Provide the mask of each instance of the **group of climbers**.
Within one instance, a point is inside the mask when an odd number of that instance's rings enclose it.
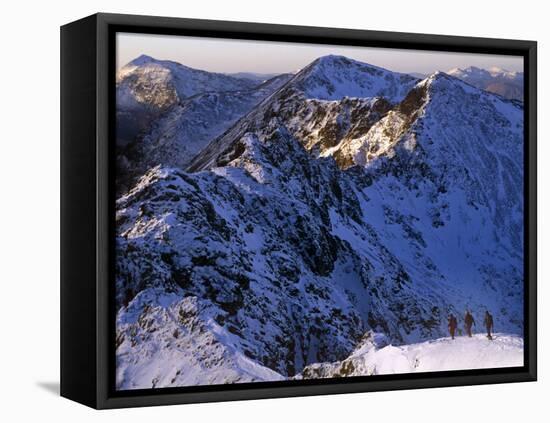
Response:
[[[475,324],[474,318],[470,310],[466,310],[464,318],[464,328],[466,333],[468,337],[472,337],[472,328]],[[484,318],[484,325],[486,329],[487,333],[487,338],[492,341],[493,338],[492,333],[494,324],[493,321],[493,316],[486,310]],[[448,328],[452,339],[454,340],[456,331],[458,327],[458,322],[456,317],[451,313],[448,318]]]

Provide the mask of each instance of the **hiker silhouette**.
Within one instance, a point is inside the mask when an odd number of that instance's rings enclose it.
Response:
[[[454,340],[455,338],[455,332],[457,328],[458,325],[456,317],[451,313],[448,318],[448,328],[452,339]]]
[[[464,321],[465,328],[466,332],[468,335],[468,337],[472,337],[472,326],[475,325],[475,321],[470,311],[468,309],[465,314]]]
[[[487,332],[487,338],[490,340],[494,339],[493,338],[491,333],[492,331],[494,326],[493,317],[488,311],[485,312],[484,322]]]

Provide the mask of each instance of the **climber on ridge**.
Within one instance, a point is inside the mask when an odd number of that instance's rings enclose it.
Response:
[[[464,321],[466,333],[468,334],[468,337],[472,337],[472,326],[475,325],[475,321],[470,311],[468,309],[465,314]]]
[[[458,325],[456,317],[451,313],[448,318],[448,328],[452,339],[454,340],[455,336],[455,332],[457,328]]]
[[[491,332],[493,328],[493,318],[489,311],[486,311],[484,319],[484,324],[486,328],[487,332],[487,338],[490,340],[494,339],[493,338]]]

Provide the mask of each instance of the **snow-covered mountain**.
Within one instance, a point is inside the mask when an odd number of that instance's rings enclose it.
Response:
[[[213,166],[212,160],[247,132],[258,134],[268,134],[276,127],[281,125],[303,144],[306,149],[317,155],[322,154],[345,139],[354,138],[365,132],[390,109],[392,105],[402,100],[418,80],[408,75],[393,72],[341,56],[330,55],[319,58],[300,71],[275,94],[264,101],[256,108],[194,158],[189,169],[196,170]]]
[[[134,143],[119,149],[119,192],[124,192],[136,182],[136,178],[142,175],[149,169],[158,165],[185,168],[195,156],[214,138],[220,135],[261,101],[276,91],[290,79],[291,74],[282,74],[247,90],[214,92],[204,92],[179,101],[155,119],[147,131],[143,131],[141,135]]]
[[[392,102],[402,99],[417,79],[406,74],[401,74],[342,56],[329,55],[318,58],[298,73],[293,81],[293,85],[308,99],[331,100],[339,100],[345,97],[383,97]]]
[[[125,66],[117,73],[117,97],[118,193],[124,192],[147,170],[157,165],[185,167],[193,157],[213,138],[219,135],[262,100],[274,92],[290,79],[290,74],[278,75],[266,81],[258,81],[251,78],[241,78],[194,69],[175,62],[158,60],[143,54]]]
[[[521,335],[523,326],[523,110],[521,104],[484,91],[439,72],[421,81],[335,55],[318,59],[279,86],[197,154],[186,171],[180,166],[150,168],[117,202],[117,386],[126,389],[306,377],[313,364],[344,362],[365,342],[365,333],[381,333],[394,345],[417,343],[445,336],[447,313],[462,315],[467,307],[479,321],[486,308],[493,311],[497,330]],[[199,95],[197,104],[208,100],[208,95]]]
[[[416,273],[415,280],[441,287],[441,279],[449,280],[452,286],[467,287],[469,298],[484,298],[486,304],[493,302],[492,286],[496,283],[503,292],[496,304],[510,304],[506,309],[511,321],[521,321],[522,264],[523,178],[522,122],[523,110],[520,105],[476,89],[442,73],[437,73],[418,84],[402,101],[358,138],[343,141],[330,150],[343,168],[358,164],[366,168],[355,180],[358,186],[365,185],[365,174],[369,181],[359,198],[367,220],[385,240],[386,248],[389,240],[398,240],[390,251],[402,259],[408,255],[407,273]],[[249,167],[250,158],[243,159],[250,133],[267,138],[270,130],[290,136],[291,130],[281,118],[258,121],[257,114],[250,114],[219,140],[223,148],[219,147],[217,140],[197,156],[197,163],[216,146],[217,155],[210,157],[205,168],[243,162]],[[347,239],[357,252],[361,244],[358,236]],[[505,282],[495,282],[499,275],[506,275]],[[396,312],[385,309],[380,318]],[[439,269],[433,275],[425,271],[430,268]],[[468,268],[475,269],[472,275],[463,273]],[[298,143],[307,145],[298,133]],[[491,257],[491,265],[487,264],[484,257]],[[464,226],[471,226],[471,233],[464,230]],[[365,245],[365,254],[373,248]],[[307,124],[294,126],[307,129]],[[452,250],[453,261],[447,257]],[[426,235],[434,238],[426,242]],[[380,307],[385,308],[385,297]],[[276,95],[270,101],[279,101]],[[410,242],[403,242],[404,235]],[[358,174],[352,170],[350,176]]]
[[[492,67],[487,70],[472,66],[465,69],[455,68],[448,71],[447,73],[468,83],[476,87],[501,95],[506,98],[511,99],[515,99],[523,101],[523,94],[524,77],[523,72],[517,72],[509,71],[496,67]]]
[[[176,62],[165,60],[158,60],[146,55],[141,55],[120,69],[117,75],[118,107],[123,108],[129,103],[135,102],[161,108],[171,105],[177,100],[184,99],[203,92],[216,91],[234,91],[250,89],[257,85],[256,81],[231,76],[220,73],[209,72],[188,67]]]
[[[255,81],[233,77],[223,74],[208,72],[191,68],[172,61],[158,60],[146,55],[142,55],[127,64],[118,71],[116,81],[117,123],[117,145],[125,145],[133,141],[136,136],[141,132],[148,129],[152,121],[158,117],[161,113],[182,100],[200,93],[214,91],[233,91],[250,89],[257,85]]]

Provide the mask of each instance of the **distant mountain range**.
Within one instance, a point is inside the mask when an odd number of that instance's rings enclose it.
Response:
[[[334,377],[365,348],[384,348],[371,340],[382,339],[397,346],[425,342],[446,335],[447,313],[461,315],[468,307],[481,322],[481,312],[492,310],[498,331],[523,335],[523,103],[475,87],[473,80],[438,72],[420,79],[340,56],[320,57],[298,72],[260,80],[206,72],[143,56],[121,69],[117,81],[117,242],[116,246],[117,388],[128,389],[292,379],[314,375]],[[520,342],[512,336],[506,340],[516,357]]]
[[[487,70],[471,66],[465,69],[456,68],[446,72],[450,75],[460,79],[476,87],[501,95],[506,98],[523,101],[524,91],[524,77],[523,72],[512,72],[497,67],[493,67]]]
[[[509,99],[514,99],[523,101],[524,83],[523,72],[514,72],[505,70],[497,67],[493,67],[488,70],[471,66],[464,69],[454,68],[446,72],[448,74],[464,81],[476,87],[502,96]],[[411,76],[421,79],[428,77],[429,75],[420,73],[412,72]]]
[[[254,81],[258,83],[262,83],[279,75],[281,74],[275,73],[264,73],[244,72],[239,72],[235,73],[228,73],[227,75],[238,78],[242,79],[246,79]]]

